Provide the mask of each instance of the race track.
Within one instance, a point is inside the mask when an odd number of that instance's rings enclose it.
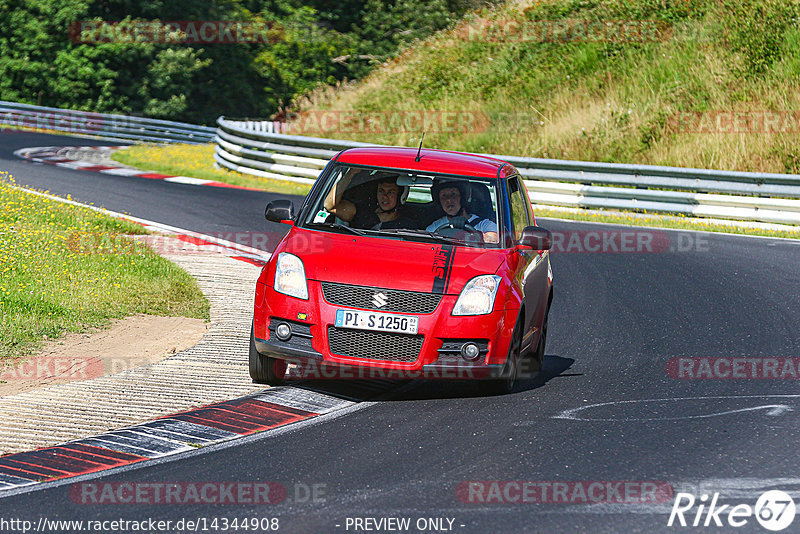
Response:
[[[766,489],[786,490],[800,504],[797,445],[800,440],[800,383],[796,378],[674,379],[678,358],[794,358],[800,355],[800,243],[781,240],[645,229],[658,251],[588,252],[586,232],[597,232],[610,243],[621,227],[542,220],[538,224],[562,235],[562,246],[552,254],[555,289],[544,374],[522,382],[510,396],[483,396],[476,385],[444,381],[407,383],[383,400],[359,405],[353,410],[181,456],[90,478],[88,482],[277,482],[287,489],[287,498],[276,504],[192,505],[77,504],[69,490],[73,481],[43,484],[30,491],[0,499],[3,517],[77,519],[280,518],[280,532],[358,532],[354,518],[410,518],[412,527],[421,518],[447,518],[443,523],[425,521],[426,531],[483,532],[647,532],[695,531],[667,526],[673,503],[672,493],[656,503],[622,502],[607,490],[618,481],[640,488],[654,482],[675,492],[720,493],[719,504],[753,504]],[[10,171],[18,183],[144,218],[204,233],[281,231],[263,219],[264,205],[277,194],[196,186],[34,165],[12,155],[21,147],[98,144],[84,139],[5,131],[0,136],[0,170]],[[563,482],[601,483],[608,502],[580,503],[572,483],[565,500],[550,492],[549,502],[514,502],[523,481],[535,482],[540,490]],[[764,532],[755,517],[736,532]],[[317,498],[305,497],[316,484]],[[685,516],[693,522],[697,507]]]

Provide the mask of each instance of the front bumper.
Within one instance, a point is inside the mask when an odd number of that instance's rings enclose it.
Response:
[[[413,361],[397,361],[385,358],[358,357],[332,352],[328,337],[329,328],[334,328],[336,309],[362,309],[330,304],[324,299],[320,282],[308,280],[309,300],[301,300],[275,292],[271,286],[258,282],[256,290],[254,325],[257,350],[264,355],[297,362],[303,365],[323,365],[390,370],[413,378],[423,376],[457,378],[487,378],[498,377],[505,365],[506,357],[518,310],[497,309],[488,315],[455,317],[450,314],[458,295],[444,295],[433,313],[423,314],[398,313],[402,315],[413,315],[419,318],[418,334],[422,337],[421,348]],[[465,342],[477,342],[481,348],[481,356],[472,362],[462,358],[456,349]],[[278,322],[286,322],[299,333],[286,341],[279,341],[274,331]],[[498,301],[494,307],[501,307]]]

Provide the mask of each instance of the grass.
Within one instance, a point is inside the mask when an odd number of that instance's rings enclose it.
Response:
[[[9,363],[32,354],[45,339],[57,338],[69,332],[81,332],[108,325],[110,320],[136,314],[194,317],[209,320],[209,304],[192,277],[172,263],[156,254],[148,247],[124,236],[146,233],[140,226],[84,208],[68,205],[15,188],[13,177],[0,172],[0,317],[0,364]]]
[[[484,117],[471,128],[428,128],[425,146],[477,152],[549,158],[783,173],[800,173],[800,132],[795,115],[781,131],[761,132],[757,123],[745,133],[719,133],[682,127],[677,119],[682,112],[702,113],[715,111],[750,112],[757,119],[763,111],[791,112],[800,108],[800,66],[797,4],[768,0],[685,0],[678,2],[657,2],[648,0],[519,0],[469,15],[460,25],[416,44],[364,80],[332,89],[320,89],[295,103],[301,118],[329,110],[375,113],[402,111],[446,111]],[[528,28],[577,20],[594,21],[655,21],[659,30],[655,39],[624,42],[608,40],[536,40],[536,32],[503,34],[511,21]],[[413,126],[382,133],[356,129],[346,138],[392,145],[415,145],[421,132]],[[335,129],[307,132],[316,136],[343,137]]]
[[[146,144],[140,144],[112,153],[112,159],[126,165],[161,173],[212,180],[230,184],[286,194],[305,196],[311,188],[306,185],[261,177],[215,168],[213,158],[214,144],[195,145],[191,144],[172,144],[167,146]]]

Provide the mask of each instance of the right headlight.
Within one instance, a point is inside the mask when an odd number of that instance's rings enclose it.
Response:
[[[481,275],[470,280],[462,290],[452,312],[453,316],[464,315],[479,315],[491,313],[493,309],[496,295],[500,285],[501,277],[497,275]]]
[[[300,258],[292,254],[283,252],[278,255],[276,267],[274,286],[275,291],[298,298],[308,300],[308,295],[307,282],[304,270],[304,266]]]

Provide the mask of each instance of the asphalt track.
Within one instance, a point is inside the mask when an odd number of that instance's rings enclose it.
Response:
[[[91,478],[91,482],[278,482],[288,489],[288,498],[273,504],[79,504],[69,497],[71,483],[46,483],[27,493],[0,498],[0,518],[98,520],[280,518],[279,532],[446,532],[448,527],[416,530],[419,518],[452,518],[451,532],[668,532],[673,531],[766,532],[752,516],[742,528],[722,527],[667,527],[673,496],[658,504],[614,502],[583,503],[575,496],[553,502],[512,502],[519,493],[511,491],[483,502],[471,502],[460,489],[469,481],[583,482],[656,481],[699,495],[720,493],[719,504],[753,504],[766,489],[786,490],[800,504],[797,445],[800,440],[800,382],[795,379],[674,379],[665,370],[671,357],[800,357],[800,245],[789,241],[687,232],[644,230],[672,247],[656,252],[552,252],[555,289],[544,372],[537,378],[522,381],[510,396],[483,396],[476,385],[442,381],[409,383],[380,402],[361,405],[359,409],[247,438],[230,445]],[[263,209],[271,194],[177,184],[35,165],[12,156],[13,149],[30,146],[95,144],[88,140],[6,131],[0,135],[0,170],[9,170],[19,183],[164,223],[206,233],[274,231],[263,219]],[[569,238],[577,231],[619,232],[619,227],[540,220],[540,224]],[[354,528],[354,518],[410,518],[412,529],[400,530]],[[306,499],[306,487],[318,487],[317,499]],[[800,532],[799,518],[784,532]],[[693,522],[696,506],[684,515]]]

